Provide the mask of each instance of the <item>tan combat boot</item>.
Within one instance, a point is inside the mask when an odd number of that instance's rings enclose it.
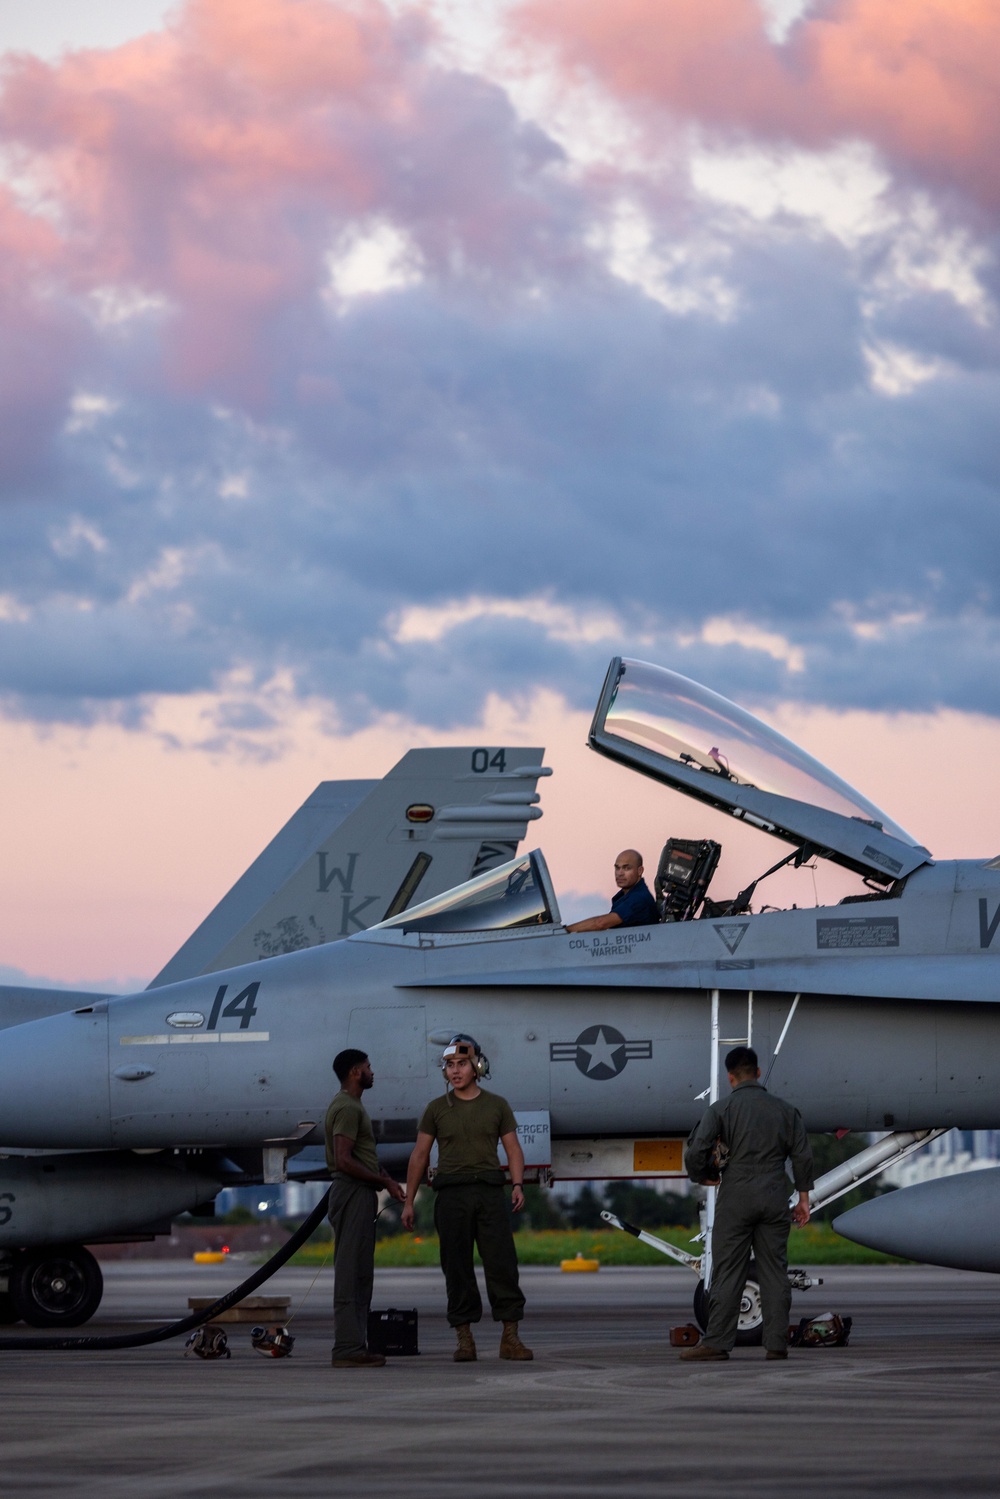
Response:
[[[456,1325],[457,1346],[453,1354],[454,1362],[469,1362],[477,1360],[477,1352],[470,1324]]]
[[[499,1349],[499,1357],[506,1360],[527,1361],[533,1360],[533,1352],[522,1343],[519,1334],[519,1325],[517,1321],[505,1321]]]

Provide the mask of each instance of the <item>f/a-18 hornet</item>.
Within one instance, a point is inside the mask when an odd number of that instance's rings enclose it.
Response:
[[[495,1081],[520,1114],[528,1163],[538,1175],[565,1178],[678,1174],[682,1141],[700,1114],[721,1042],[751,1035],[776,1091],[799,1107],[809,1129],[889,1132],[842,1176],[849,1186],[944,1129],[1000,1126],[996,1079],[1000,1048],[1000,977],[993,945],[1000,920],[1000,859],[938,861],[904,829],[798,747],[724,698],[660,666],[615,657],[607,673],[589,735],[594,751],[719,810],[791,847],[777,865],[762,856],[761,880],[780,865],[827,859],[857,877],[857,891],[831,907],[755,910],[757,881],[738,893],[713,888],[720,846],[712,840],[666,840],[656,875],[659,925],[567,933],[543,855],[534,850],[335,943],[245,963],[14,1027],[4,1032],[0,1069],[0,1140],[46,1150],[201,1152],[213,1156],[295,1161],[318,1142],[331,1087],[330,1059],[342,1046],[362,1046],[378,1064],[372,1110],[386,1151],[406,1149],[436,1078],[440,1048],[458,1031],[474,1034],[491,1059]]]

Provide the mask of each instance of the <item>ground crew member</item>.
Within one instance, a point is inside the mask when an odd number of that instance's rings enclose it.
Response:
[[[405,1228],[413,1228],[416,1192],[426,1173],[433,1142],[439,1146],[438,1166],[433,1181],[435,1196],[434,1222],[439,1238],[441,1266],[446,1278],[448,1322],[457,1333],[456,1362],[476,1361],[477,1353],[471,1325],[481,1320],[483,1308],[473,1262],[474,1246],[480,1252],[493,1319],[504,1323],[499,1352],[500,1359],[531,1360],[534,1354],[520,1341],[519,1328],[525,1302],[519,1287],[518,1265],[497,1148],[501,1141],[506,1152],[513,1185],[511,1206],[516,1213],[524,1207],[524,1162],[512,1111],[506,1100],[479,1087],[479,1078],[489,1076],[489,1063],[472,1037],[458,1034],[443,1051],[442,1066],[447,1086],[445,1095],[430,1102],[421,1119],[407,1174],[407,1198],[401,1219]]]
[[[367,1325],[374,1284],[374,1249],[378,1191],[385,1190],[402,1203],[405,1192],[380,1166],[370,1119],[361,1101],[362,1093],[373,1086],[374,1078],[369,1058],[363,1051],[352,1048],[339,1052],[332,1067],[342,1087],[330,1104],[325,1120],[326,1159],[333,1176],[327,1213],[334,1233],[334,1345],[331,1358],[333,1368],[377,1367],[386,1364],[385,1356],[367,1350]]]
[[[761,1083],[757,1056],[751,1047],[738,1046],[724,1060],[732,1093],[709,1107],[690,1136],[685,1153],[685,1168],[693,1181],[719,1186],[712,1237],[712,1277],[709,1295],[709,1322],[703,1341],[679,1355],[687,1361],[726,1360],[735,1342],[741,1298],[752,1256],[755,1262],[763,1309],[763,1340],[767,1359],[786,1359],[791,1293],[787,1277],[787,1242],[791,1220],[802,1226],[810,1219],[809,1192],[814,1185],[812,1154],[799,1110],[767,1092]],[[791,1161],[798,1202],[789,1214],[786,1160]],[[726,1163],[720,1173],[718,1162],[719,1147]]]

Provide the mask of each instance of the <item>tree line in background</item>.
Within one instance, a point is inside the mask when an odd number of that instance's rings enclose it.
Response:
[[[701,1194],[658,1190],[642,1182],[620,1180],[607,1182],[585,1183],[574,1200],[561,1199],[548,1189],[530,1185],[525,1189],[525,1209],[513,1219],[514,1230],[602,1229],[606,1226],[600,1216],[603,1209],[639,1228],[697,1227]],[[817,1178],[866,1147],[868,1138],[855,1132],[838,1139],[834,1134],[810,1135]],[[827,1221],[859,1202],[890,1189],[876,1179],[857,1188],[814,1216],[817,1221]],[[433,1233],[433,1193],[424,1189],[417,1201],[417,1233]],[[390,1204],[379,1218],[378,1234],[383,1238],[401,1231],[395,1204]]]
[[[701,1194],[658,1190],[642,1182],[622,1180],[606,1182],[585,1183],[573,1200],[561,1199],[548,1189],[528,1184],[525,1191],[525,1209],[512,1220],[515,1232],[522,1229],[541,1230],[577,1229],[596,1230],[606,1227],[600,1215],[605,1209],[638,1228],[697,1227]],[[810,1135],[817,1178],[867,1146],[867,1137],[851,1133],[839,1139],[833,1134]],[[813,1217],[826,1222],[859,1202],[891,1189],[876,1178],[842,1197]],[[418,1196],[415,1231],[422,1235],[433,1235],[434,1193],[424,1187]],[[398,1206],[390,1201],[379,1215],[376,1232],[380,1239],[402,1233]],[[239,1207],[220,1221],[252,1221],[258,1216]]]

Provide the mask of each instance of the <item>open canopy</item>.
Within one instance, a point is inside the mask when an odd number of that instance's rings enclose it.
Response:
[[[904,875],[928,859],[928,851],[859,792],[789,740],[725,698],[683,676],[653,664],[622,658],[613,658],[591,728],[590,743],[596,750],[794,843],[815,845],[818,852],[860,873],[884,882]]]

